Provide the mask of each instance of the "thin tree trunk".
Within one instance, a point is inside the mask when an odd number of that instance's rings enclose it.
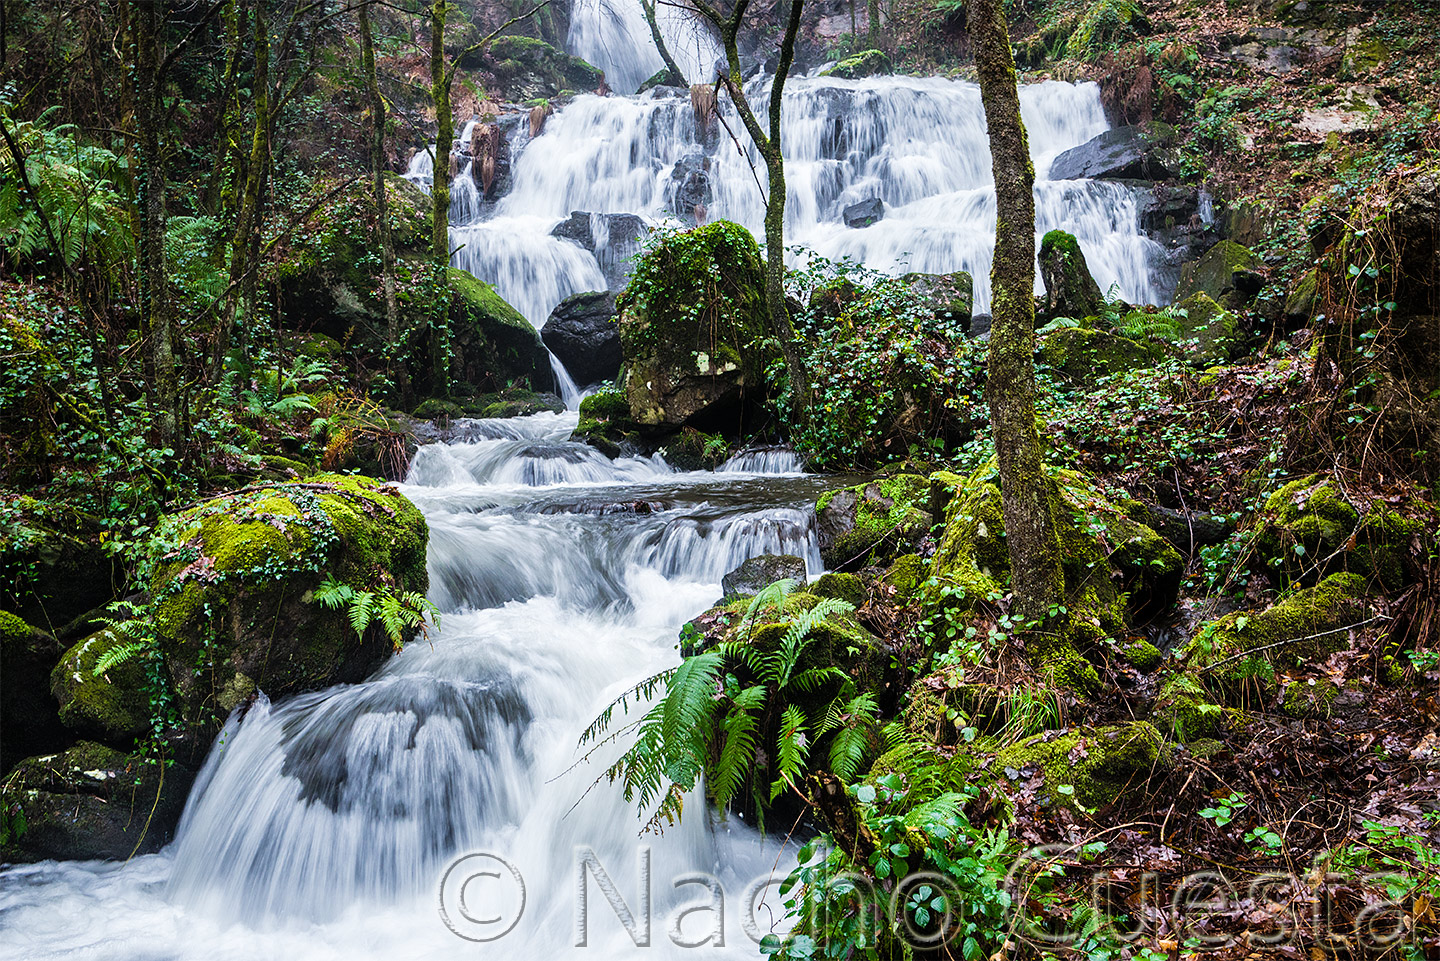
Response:
[[[214,150],[214,161],[209,182],[205,191],[205,205],[209,211],[219,210],[232,155],[237,152],[237,131],[240,121],[240,105],[237,91],[240,66],[244,52],[241,29],[240,0],[228,0],[223,13],[228,52],[220,97],[221,121]]]
[[[658,26],[656,6],[657,0],[641,0],[647,21],[651,31],[653,41],[663,60],[674,84],[684,86],[689,82],[676,63],[663,38]],[[697,82],[708,82],[709,77],[697,78]]]
[[[159,78],[160,66],[159,45],[164,19],[164,4],[155,0],[132,2],[135,78],[135,116],[139,162],[137,174],[137,199],[139,210],[139,297],[141,320],[149,339],[154,395],[154,417],[156,437],[162,447],[175,449],[178,436],[178,376],[173,348],[165,265],[165,183],[159,131],[164,117],[160,101]]]
[[[431,347],[432,394],[443,397],[449,396],[450,347],[449,342],[449,294],[448,273],[449,257],[448,210],[450,202],[449,170],[453,135],[453,120],[450,101],[450,76],[444,48],[444,31],[447,9],[446,0],[435,0],[431,9],[431,62],[432,100],[437,114],[437,134],[432,182],[432,241],[433,303]]]
[[[386,118],[386,107],[379,89],[368,0],[360,5],[358,13],[362,48],[362,57],[371,121],[370,163],[377,222],[377,231],[382,253],[382,282],[387,324],[387,342],[386,359],[387,367],[391,367],[399,352],[401,337],[395,278],[395,253],[388,212],[388,195],[385,179],[384,142]],[[402,398],[408,400],[408,382],[397,385]],[[402,364],[398,368],[400,380],[406,380]]]
[[[1050,626],[1065,597],[1061,545],[1054,514],[1053,482],[1045,476],[1043,445],[1036,425],[1034,365],[1034,171],[1022,118],[1010,42],[999,0],[971,0],[969,18],[989,136],[996,189],[997,223],[992,278],[992,322],[986,392],[998,457],[1006,537],[1012,568],[1012,582],[1017,610],[1025,623]],[[1044,659],[1055,647],[1041,642],[1035,651]]]
[[[880,45],[880,9],[879,0],[868,0],[867,7],[868,29],[868,44],[871,49],[878,49]]]

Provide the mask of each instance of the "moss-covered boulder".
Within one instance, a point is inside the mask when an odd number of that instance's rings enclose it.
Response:
[[[929,481],[919,474],[902,473],[871,482],[826,492],[816,502],[817,528],[822,559],[827,569],[852,571],[873,564],[884,564],[913,549],[934,523],[929,510]]]
[[[935,319],[956,323],[968,330],[973,310],[973,277],[968,271],[956,271],[946,274],[907,273],[899,278],[901,283],[909,285],[913,292],[927,302]]]
[[[53,634],[61,634],[75,621],[113,599],[117,585],[124,579],[122,568],[103,548],[98,520],[54,500],[44,501],[22,496],[8,496],[0,491],[0,606]]]
[[[1126,724],[1039,734],[1001,750],[996,757],[994,765],[1023,777],[1028,770],[1042,772],[1053,802],[1067,806],[1102,807],[1112,804],[1131,791],[1144,791],[1149,778],[1158,774],[1170,763],[1170,750],[1159,731],[1149,722],[1137,721]]]
[[[320,475],[304,483],[280,484],[214,499],[163,520],[158,537],[164,547],[151,583],[155,631],[171,676],[183,718],[192,724],[211,725],[257,689],[276,696],[362,679],[393,649],[380,624],[372,624],[361,637],[350,627],[347,610],[333,610],[315,600],[314,591],[326,577],[372,595],[398,591],[424,593],[428,585],[425,561],[428,530],[422,515],[397,489],[361,476]]]
[[[1265,263],[1259,256],[1234,241],[1222,240],[1209,250],[1199,260],[1183,265],[1175,296],[1177,302],[1183,302],[1194,294],[1202,292],[1223,308],[1230,311],[1244,310],[1265,285]]]
[[[904,554],[895,559],[880,578],[880,583],[893,591],[900,599],[907,599],[915,595],[929,575],[929,565],[917,554]]]
[[[841,61],[822,73],[822,76],[844,79],[861,79],[867,77],[894,73],[893,66],[888,55],[881,50],[869,49]]]
[[[624,392],[616,389],[605,389],[586,396],[580,402],[580,418],[571,439],[587,443],[613,459],[628,451],[638,449],[641,426],[631,418],[629,400]]]
[[[71,737],[61,725],[55,702],[48,691],[48,679],[61,654],[61,645],[51,636],[30,626],[16,615],[0,610],[0,683],[3,687],[0,708],[0,776],[21,759],[33,755],[54,753],[69,745]]]
[[[1186,673],[1198,685],[1229,704],[1255,706],[1257,697],[1268,702],[1277,692],[1276,669],[1316,662],[1350,645],[1350,630],[1367,621],[1367,579],[1357,574],[1339,573],[1328,576],[1314,587],[1302,589],[1265,610],[1236,612],[1207,623],[1178,654]]]
[[[28,862],[49,859],[123,859],[157,850],[170,840],[183,808],[194,773],[177,764],[162,769],[160,764],[98,744],[82,741],[62,753],[25,759],[0,783],[0,816],[4,817],[9,840],[0,847],[0,862]]]
[[[857,575],[840,572],[827,572],[815,581],[807,590],[820,598],[832,598],[844,601],[857,609],[868,600],[868,591],[864,581]]]
[[[1197,364],[1206,365],[1225,362],[1238,354],[1242,345],[1240,329],[1235,315],[1220,305],[1206,293],[1201,291],[1192,294],[1178,304],[1179,331],[1177,339],[1187,344],[1192,361]]]
[[[604,80],[603,72],[582,59],[567,54],[542,40],[520,36],[508,36],[495,39],[484,52],[481,64],[496,77],[509,99],[519,102],[555,97],[567,92],[588,92],[599,88]]]
[[[1220,732],[1225,716],[1225,709],[1214,701],[1214,697],[1191,676],[1182,673],[1173,675],[1164,682],[1152,706],[1152,722],[1169,736],[1182,743],[1214,737]]]
[[[1068,381],[1078,384],[1093,384],[1097,377],[1115,375],[1128,371],[1153,367],[1163,356],[1163,349],[1154,343],[1135,341],[1117,334],[1081,326],[1060,326],[1046,331],[1040,339],[1036,357],[1043,364],[1062,374]]]
[[[479,386],[492,385],[498,389],[519,386],[548,391],[555,385],[547,351],[536,328],[498,294],[492,286],[457,268],[450,268],[451,304],[451,346],[454,356],[450,373],[453,381]]]
[[[619,298],[621,344],[627,375],[624,386],[633,420],[644,428],[671,430],[684,426],[731,435],[738,433],[744,408],[765,398],[765,369],[778,354],[767,342],[764,272],[759,249],[752,235],[737,223],[718,221],[693,230],[666,234],[639,259],[634,277]]]
[[[1129,634],[1129,622],[1138,611],[1148,613],[1170,606],[1177,594],[1184,561],[1168,540],[1132,518],[1126,504],[1107,497],[1083,474],[1060,470],[1046,480],[1061,540],[1062,562],[1066,582],[1065,625],[1056,634],[1032,644],[1031,654],[1064,685],[1088,688],[1097,680],[1092,669],[1080,658],[1101,659]],[[944,530],[932,562],[928,603],[960,614],[1007,590],[1010,567],[997,469],[994,460],[967,477],[938,473],[932,481],[950,492],[944,511]]]
[[[1058,229],[1045,233],[1039,251],[1039,267],[1045,290],[1045,312],[1050,317],[1063,316],[1079,319],[1099,314],[1104,309],[1104,297],[1088,268],[1083,252],[1073,235]]]
[[[151,728],[151,683],[147,675],[143,658],[132,656],[97,672],[103,658],[116,659],[117,650],[133,644],[113,629],[104,629],[82,640],[65,652],[50,674],[49,685],[51,693],[60,706],[59,717],[66,727],[85,737],[128,748],[135,738]]]
[[[54,427],[64,419],[47,385],[59,382],[65,375],[61,364],[38,333],[41,316],[26,317],[19,304],[32,303],[40,287],[33,285],[25,288],[25,298],[8,298],[9,304],[0,314],[0,477],[18,485],[27,485],[47,479],[59,448]]]
[[[1318,271],[1311,269],[1301,276],[1289,293],[1284,305],[1283,314],[1286,324],[1293,328],[1303,327],[1313,319],[1316,312],[1318,299]]]
[[[1268,498],[1257,518],[1256,551],[1252,558],[1252,568],[1279,579],[1281,587],[1295,581],[1313,583],[1325,574],[1349,570],[1363,575],[1388,589],[1398,589],[1420,576],[1437,521],[1433,506],[1411,498],[1395,505],[1380,499],[1347,496],[1333,478],[1323,475],[1311,475],[1287,483]]]

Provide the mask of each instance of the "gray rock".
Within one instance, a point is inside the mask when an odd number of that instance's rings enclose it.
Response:
[[[617,379],[621,363],[621,347],[615,309],[616,293],[606,291],[577,293],[567,298],[556,307],[541,330],[541,337],[547,347],[562,363],[575,381],[582,386]]]
[[[684,223],[693,226],[704,217],[704,213],[714,199],[709,170],[710,166],[710,157],[697,149],[681,156],[672,169],[670,184],[671,195],[670,206],[671,212]]]
[[[581,211],[573,211],[569,218],[552,228],[551,235],[572,242],[594,254],[607,282],[608,290],[617,292],[624,287],[633,271],[633,258],[639,252],[642,241],[650,234],[650,226],[639,216],[626,213],[593,214]]]
[[[750,558],[722,578],[722,587],[726,597],[753,595],[773,583],[783,579],[794,579],[803,585],[806,581],[807,566],[803,559],[794,555],[772,555],[768,554]]]
[[[884,218],[884,203],[878,198],[870,198],[863,201],[846,206],[842,212],[842,218],[846,227],[855,228],[865,228]]]
[[[1169,146],[1174,137],[1174,130],[1168,124],[1153,123],[1115,128],[1059,155],[1051,164],[1048,175],[1051,180],[1091,178],[1154,180],[1173,179],[1177,174],[1176,160]]]

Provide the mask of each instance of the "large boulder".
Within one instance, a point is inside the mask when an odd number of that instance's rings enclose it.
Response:
[[[828,570],[855,570],[874,564],[885,564],[913,550],[932,526],[929,481],[921,475],[901,473],[871,482],[827,492],[816,503],[817,530],[822,559]]]
[[[1062,230],[1055,229],[1045,233],[1039,251],[1039,267],[1046,294],[1046,313],[1050,316],[1064,316],[1078,319],[1099,314],[1105,306],[1104,297],[1090,272],[1083,252],[1074,236]]]
[[[946,274],[930,274],[914,272],[903,275],[899,281],[908,284],[913,292],[927,302],[935,319],[956,323],[965,330],[969,330],[973,307],[973,280],[970,273],[962,270]]]
[[[553,311],[541,331],[542,340],[552,353],[559,359],[576,382],[583,385],[615,380],[618,376],[622,357],[619,332],[615,308],[616,296],[613,292],[596,292],[576,293],[562,301]]]
[[[807,568],[804,558],[793,555],[779,555],[767,554],[750,558],[722,578],[722,588],[726,597],[754,595],[775,582],[787,579],[797,581],[801,586],[806,582]]]
[[[668,206],[673,215],[687,225],[693,226],[704,221],[705,212],[713,200],[713,190],[710,172],[710,156],[699,149],[694,149],[679,157],[671,172],[668,190]]]
[[[164,765],[157,759],[127,754],[99,744],[82,741],[62,753],[24,759],[0,786],[0,814],[8,837],[0,846],[0,862],[28,862],[49,859],[127,859],[133,855],[156,851],[171,839],[195,773],[181,764]]]
[[[1231,311],[1243,310],[1265,285],[1265,265],[1261,258],[1248,249],[1230,240],[1223,240],[1216,244],[1198,260],[1183,267],[1175,297],[1177,301],[1183,301],[1197,293],[1205,294],[1224,309]]]
[[[524,384],[537,391],[551,391],[554,386],[554,376],[547,351],[536,328],[488,284],[457,268],[448,270],[452,294],[450,307],[451,329],[451,384],[468,384],[482,390],[496,391]],[[422,374],[416,381],[427,385],[428,378]]]
[[[58,752],[68,745],[71,739],[60,723],[55,703],[48,691],[48,679],[61,654],[61,645],[51,636],[35,629],[13,614],[0,610],[0,682],[4,686],[0,700],[0,776],[23,757]]]
[[[116,585],[123,581],[123,571],[114,558],[103,549],[100,526],[96,518],[53,501],[42,501],[23,496],[7,497],[0,493],[0,607],[11,611],[28,623],[36,625],[57,636],[65,634],[67,627],[83,625],[85,616],[115,597]]]
[[[376,597],[403,592],[425,593],[429,582],[425,564],[428,529],[421,513],[395,488],[364,477],[325,474],[302,483],[278,484],[212,499],[162,521],[156,538],[161,550],[151,584],[155,635],[169,671],[181,717],[194,727],[211,726],[258,689],[274,697],[363,679],[393,650],[392,641],[377,622],[360,635],[350,625],[347,611],[316,602],[314,592],[326,578]],[[400,640],[412,638],[416,629],[407,628]]]
[[[743,407],[763,399],[766,369],[777,353],[767,342],[764,269],[755,239],[744,227],[725,220],[666,236],[640,259],[635,276],[618,300],[622,350],[628,374],[625,387],[633,421],[648,428],[673,429],[685,426],[728,433],[738,432]]]
[[[651,230],[650,226],[642,217],[627,213],[593,213],[576,211],[550,231],[552,236],[571,241],[594,255],[606,279],[608,291],[617,292],[625,286],[634,270],[634,259]]]
[[[1052,161],[1048,173],[1050,180],[1093,178],[1143,180],[1170,180],[1178,175],[1178,162],[1170,146],[1174,138],[1174,130],[1167,124],[1151,122],[1143,124],[1113,128],[1080,145],[1062,153]]]
[[[1059,328],[1047,331],[1040,338],[1037,359],[1074,383],[1093,384],[1098,376],[1110,376],[1128,371],[1153,367],[1163,356],[1163,350],[1153,343],[1136,341],[1114,333],[1078,326]]]
[[[1192,360],[1203,365],[1220,363],[1235,357],[1242,343],[1242,334],[1236,316],[1201,290],[1190,295],[1176,305],[1183,314],[1175,312],[1179,327],[1178,339],[1192,347]]]
[[[82,640],[65,652],[50,674],[49,689],[60,706],[59,717],[65,726],[80,735],[127,748],[137,737],[150,729],[152,712],[151,683],[141,658],[133,656],[121,660],[116,657],[135,641],[108,627]]]
[[[870,226],[884,218],[884,202],[878,198],[871,198],[846,206],[842,211],[842,220],[846,227],[853,228],[862,228]]]

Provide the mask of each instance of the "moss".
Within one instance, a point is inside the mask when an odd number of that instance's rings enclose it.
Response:
[[[882,583],[894,589],[901,598],[909,598],[917,592],[929,574],[928,564],[919,555],[911,553],[897,557],[882,577]]]
[[[1365,619],[1366,580],[1358,574],[1340,573],[1330,575],[1315,586],[1297,592],[1264,611],[1236,612],[1208,623],[1181,652],[1186,671],[1202,685],[1233,702],[1241,701],[1253,692],[1272,698],[1276,692],[1276,667],[1319,661],[1349,644],[1347,627]]]
[[[159,565],[152,583],[155,628],[188,721],[208,721],[236,696],[235,678],[242,673],[273,696],[363,677],[391,647],[378,625],[357,638],[344,611],[333,611],[312,601],[310,593],[326,575],[364,592],[387,588],[423,593],[429,583],[424,563],[429,531],[420,512],[394,488],[361,476],[324,474],[301,485],[284,485],[219,499],[166,519],[161,526],[175,547]]]
[[[1044,234],[1038,254],[1040,271],[1046,293],[1046,313],[1050,316],[1066,316],[1079,319],[1098,314],[1104,309],[1104,298],[1089,269],[1084,254],[1073,234],[1057,229]]]
[[[452,420],[464,417],[464,412],[460,405],[450,400],[439,398],[431,398],[424,401],[413,410],[413,416],[427,420],[447,419]]]
[[[822,559],[828,569],[853,568],[886,563],[915,544],[930,528],[933,520],[927,509],[930,499],[928,478],[917,474],[902,473],[860,485],[825,492],[816,501],[817,514],[825,512],[837,494],[845,492],[855,497],[854,524],[827,544],[822,541]]]
[[[835,598],[846,602],[857,608],[864,604],[869,596],[863,580],[853,574],[830,572],[823,575],[808,588],[809,592],[823,598]]]
[[[1237,319],[1234,314],[1222,307],[1204,291],[1191,294],[1177,305],[1186,314],[1180,321],[1179,339],[1186,342],[1195,341],[1191,360],[1198,365],[1208,365],[1230,360],[1240,348],[1240,333]]]
[[[1150,672],[1156,669],[1162,662],[1164,656],[1154,644],[1142,638],[1134,638],[1123,644],[1120,649],[1122,655],[1127,662],[1142,672]]]
[[[1207,691],[1188,675],[1180,674],[1165,681],[1153,705],[1153,717],[1156,724],[1173,735],[1181,743],[1190,743],[1197,739],[1212,737],[1219,732],[1224,716],[1224,709],[1213,701]]]
[[[1204,293],[1225,310],[1234,311],[1244,308],[1252,295],[1260,290],[1257,280],[1265,269],[1264,261],[1251,250],[1231,240],[1222,240],[1197,260],[1183,265],[1175,296],[1176,301],[1183,303],[1195,293]]]
[[[1338,686],[1334,682],[1327,679],[1318,680],[1312,678],[1290,682],[1281,695],[1280,711],[1287,716],[1298,719],[1311,718],[1325,718],[1330,716],[1333,702],[1340,692]]]
[[[1063,374],[1072,382],[1092,384],[1098,376],[1110,376],[1128,371],[1153,367],[1163,357],[1163,351],[1158,345],[1134,341],[1116,334],[1080,327],[1062,327],[1044,334],[1036,358],[1042,363]]]
[[[125,745],[150,728],[151,712],[151,696],[142,658],[135,656],[97,676],[94,670],[99,659],[126,641],[108,628],[85,638],[66,651],[52,672],[50,679],[51,692],[60,706],[59,716],[65,726],[82,734]]]
[[[859,79],[872,76],[893,73],[893,67],[889,56],[882,51],[871,49],[860,52],[852,57],[842,60],[833,67],[823,72],[822,76],[844,79]]]
[[[1318,271],[1312,268],[1303,275],[1290,292],[1286,300],[1284,311],[1285,317],[1293,322],[1307,323],[1314,317],[1318,294]]]
[[[1040,734],[1001,750],[996,756],[996,766],[1020,771],[1028,767],[1042,771],[1057,803],[1095,808],[1112,804],[1130,789],[1143,788],[1149,777],[1169,763],[1169,752],[1159,732],[1148,722],[1138,721],[1127,724],[1094,728],[1081,728],[1059,736]],[[1074,790],[1068,793],[1059,789],[1067,785]]]
[[[1390,50],[1379,36],[1362,34],[1347,44],[1341,66],[1341,76],[1350,79],[1359,78],[1375,71],[1390,58]]]
[[[14,645],[27,643],[34,632],[32,628],[21,618],[7,611],[0,610],[0,648],[9,648]]]

